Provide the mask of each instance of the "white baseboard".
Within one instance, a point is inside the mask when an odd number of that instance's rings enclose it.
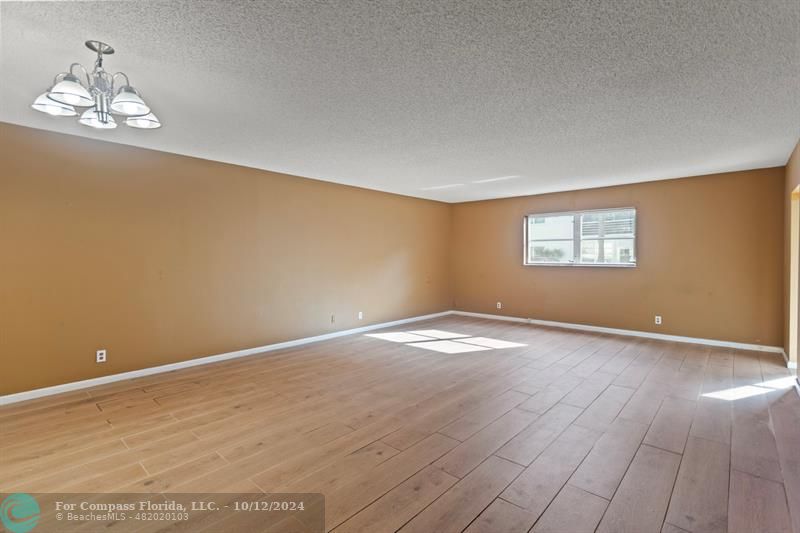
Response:
[[[110,375],[17,393],[0,396],[0,406],[33,399],[125,380],[228,360],[317,342],[358,333],[414,322],[432,319],[452,314],[452,310],[381,323],[309,337],[204,357],[163,365]]]
[[[479,313],[460,311],[452,312],[456,315],[507,321],[553,327],[619,335],[654,339],[667,341],[705,345],[775,353],[783,353],[783,347],[742,343],[710,339],[696,338],[639,331],[561,322]]]
[[[788,368],[797,368],[797,364],[788,361],[782,347],[750,344],[727,341],[679,336],[587,325],[463,311],[450,310],[441,312],[376,324],[262,346],[131,371],[12,394],[0,396],[0,406],[125,380],[233,359],[322,341],[358,333],[451,315],[456,315],[537,325],[601,333],[654,339],[668,341],[777,353],[782,354],[786,360]]]

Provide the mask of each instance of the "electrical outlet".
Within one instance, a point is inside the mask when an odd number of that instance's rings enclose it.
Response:
[[[662,318],[660,315],[656,315],[655,318],[655,324],[657,325],[661,325],[662,323]]]
[[[107,359],[107,352],[105,349],[101,349],[96,351],[96,363],[105,363]]]
[[[498,309],[502,309],[502,304],[501,302],[497,302],[496,304],[496,308]]]
[[[360,311],[358,313],[358,320],[363,320],[363,313],[364,312]]]

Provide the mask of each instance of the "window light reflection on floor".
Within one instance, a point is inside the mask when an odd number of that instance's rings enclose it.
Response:
[[[397,332],[366,334],[365,336],[392,342],[403,343],[409,346],[450,354],[523,347],[528,345],[519,343],[483,337],[473,337],[469,335],[432,329],[430,330],[414,330],[406,332]]]
[[[402,343],[425,341],[429,341],[433,338],[406,332],[393,332],[389,333],[385,333],[367,334],[366,336],[388,341]]]
[[[733,401],[769,393],[774,391],[788,388],[793,386],[795,382],[795,378],[791,376],[770,380],[755,384],[731,388],[704,394],[701,396],[705,397]]]
[[[459,339],[459,342],[467,343],[494,349],[498,349],[520,347],[526,346],[527,345],[518,343],[482,337],[471,337],[473,338]]]
[[[467,344],[448,340],[438,340],[440,341],[422,342],[407,344],[409,346],[417,347],[449,354],[470,352],[491,350],[492,348]]]
[[[449,332],[445,331],[432,329],[433,330],[415,330],[410,332],[410,333],[438,339],[449,339],[471,337],[468,335],[462,334]]]
[[[787,377],[766,381],[756,385],[763,387],[767,387],[775,389],[785,389],[794,386],[796,379],[794,376],[785,376]]]
[[[761,395],[766,393],[773,392],[773,389],[764,388],[751,385],[736,387],[714,392],[703,394],[704,397],[712,398],[730,401]]]

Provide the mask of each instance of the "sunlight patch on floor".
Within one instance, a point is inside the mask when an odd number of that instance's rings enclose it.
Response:
[[[760,395],[788,388],[794,386],[794,377],[788,375],[787,377],[770,380],[755,384],[731,388],[704,394],[701,396],[712,398],[733,401]]]
[[[484,337],[474,337],[463,334],[434,329],[430,330],[414,330],[406,332],[396,332],[365,334],[365,336],[387,341],[405,344],[409,346],[450,354],[523,347],[528,345],[520,343]]]
[[[459,342],[467,343],[494,349],[512,348],[525,346],[527,345],[518,343],[482,337],[473,337],[471,338],[459,339]]]
[[[785,389],[794,386],[795,382],[795,376],[785,376],[787,377],[766,381],[762,383],[758,384],[758,386],[767,387],[775,389]]]
[[[748,385],[746,386],[736,387],[714,392],[703,394],[704,397],[712,398],[730,401],[756,396],[774,391],[772,389],[764,388],[756,386]]]
[[[455,333],[439,330],[414,330],[409,333],[435,338],[442,339],[465,338],[470,336],[463,334]]]
[[[406,343],[432,340],[433,338],[406,332],[393,332],[391,333],[385,333],[367,334],[366,336],[388,341],[400,343]]]
[[[449,354],[491,350],[491,348],[467,344],[460,342],[456,342],[448,340],[438,340],[440,341],[422,342],[407,344],[410,346],[426,349]]]

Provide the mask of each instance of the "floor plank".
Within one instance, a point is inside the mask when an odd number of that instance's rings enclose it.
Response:
[[[796,502],[789,507],[794,531],[800,533],[800,489],[800,396],[790,389],[782,395],[777,401],[770,405],[770,414],[779,456],[780,465],[788,502]],[[765,366],[762,361],[762,373]]]
[[[603,432],[607,430],[634,393],[634,389],[612,385],[606,388],[584,411],[575,422],[577,425]]]
[[[634,457],[647,430],[647,425],[623,419],[617,419],[603,436],[599,439],[590,453],[569,480],[570,484],[606,499],[611,500],[630,463]]]
[[[694,532],[711,533],[723,533],[727,531],[727,518],[730,462],[730,447],[717,441],[689,437],[685,450],[667,515],[666,522]]]
[[[353,533],[357,532],[370,533],[389,533],[395,531],[426,507],[458,481],[456,477],[450,475],[436,467],[428,466],[393,489],[334,530],[339,533]]]
[[[491,400],[479,408],[456,420],[439,431],[441,433],[452,438],[463,441],[479,431],[530,397],[529,395],[514,390],[510,390],[500,396]]]
[[[652,531],[659,531],[662,527],[680,462],[680,455],[646,445],[642,445],[639,449],[622,481],[597,529],[598,533],[638,533]]]
[[[705,397],[701,397],[697,403],[697,407],[690,431],[690,435],[700,438],[717,441],[725,444],[730,445],[731,439],[732,415],[732,407],[730,401]]]
[[[536,518],[540,516],[584,459],[600,436],[599,432],[573,425],[566,430],[501,494],[502,498],[533,513]]]
[[[465,533],[511,533],[528,531],[536,520],[536,515],[526,510],[516,506],[498,497],[470,525],[465,531]]]
[[[544,449],[582,413],[582,409],[572,406],[558,404],[537,419],[500,449],[496,455],[526,466],[530,464]]]
[[[781,482],[782,478],[780,463],[776,442],[770,427],[769,400],[764,394],[751,397],[743,398],[733,402],[733,414],[731,452],[732,468],[757,476]]]
[[[532,533],[561,533],[565,532],[576,533],[593,533],[601,519],[609,503],[606,499],[594,495],[572,486],[568,485],[563,488],[544,514],[536,523]]]
[[[661,530],[661,533],[692,533],[688,531],[673,525],[667,522],[665,522]]]
[[[537,419],[537,415],[520,409],[513,409],[479,432],[460,444],[436,462],[436,466],[455,476],[460,478],[465,476],[499,448],[522,431]]]
[[[583,379],[568,373],[559,378],[542,390],[535,394],[529,399],[520,405],[520,408],[541,414],[546,412],[555,405],[563,398],[581,384]]]
[[[326,521],[329,528],[335,527],[430,464],[458,444],[455,440],[438,434],[434,434],[378,466],[364,473],[355,480],[332,492],[326,493]]]
[[[791,528],[784,488],[780,483],[734,470],[731,475],[731,488],[729,510],[729,533],[751,533],[755,531],[760,531],[774,533],[791,533]]]
[[[608,374],[601,372],[595,372],[590,375],[584,380],[582,384],[571,391],[560,401],[562,403],[586,409],[604,392],[615,378],[614,374]]]
[[[423,533],[436,532],[440,533],[459,532],[468,526],[521,471],[522,467],[509,461],[492,456],[451,488],[443,495],[403,527],[399,530],[406,533],[416,532]]]
[[[697,402],[674,398],[665,398],[644,439],[645,444],[681,454],[684,448],[694,416]]]

